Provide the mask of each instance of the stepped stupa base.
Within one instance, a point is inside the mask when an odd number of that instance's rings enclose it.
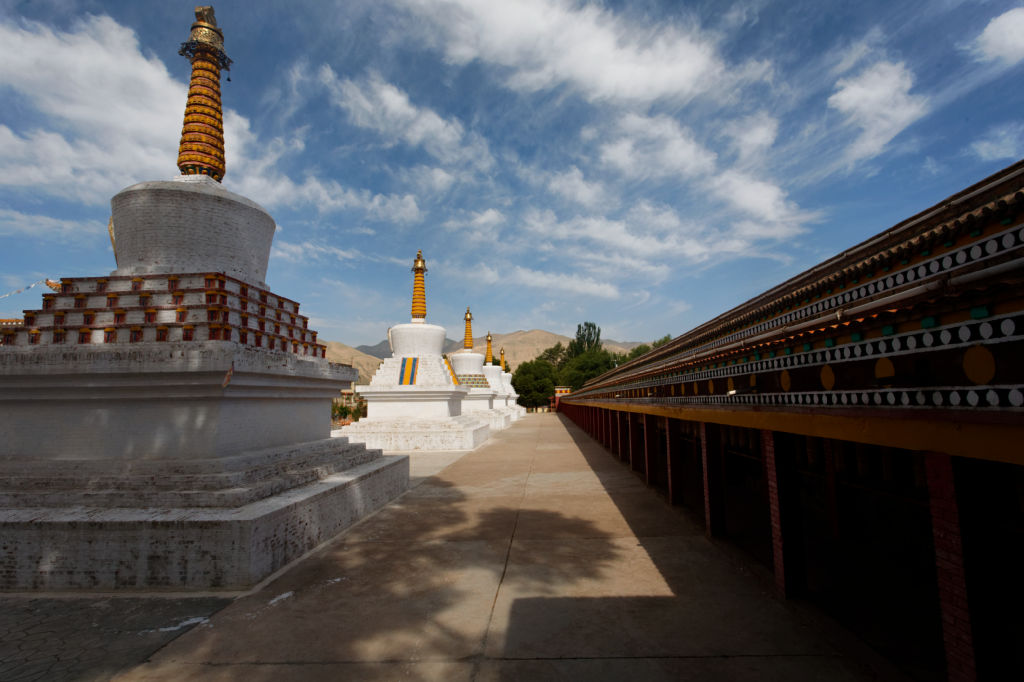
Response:
[[[327,414],[331,398],[357,375],[354,369],[314,358],[222,341],[15,347],[0,354],[0,548],[0,590],[244,589],[254,584],[407,490],[408,458],[386,456],[343,438],[331,438]]]
[[[246,589],[403,493],[408,485],[408,457],[374,454],[367,460],[317,480],[238,507],[105,507],[87,506],[6,508],[0,511],[0,533],[6,556],[0,576],[3,590]],[[338,449],[354,449],[344,438],[335,439]]]
[[[486,442],[492,431],[488,416],[482,413],[443,418],[419,418],[413,417],[365,418],[339,430],[333,431],[331,435],[342,435],[354,442],[364,443],[368,448],[375,448],[387,451],[427,451],[472,450]]]

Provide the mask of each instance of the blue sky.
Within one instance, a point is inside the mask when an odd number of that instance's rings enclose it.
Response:
[[[263,204],[279,224],[267,280],[273,290],[301,302],[323,338],[355,345],[378,342],[388,326],[409,319],[412,258],[420,247],[428,261],[428,320],[459,336],[465,306],[473,308],[477,332],[540,328],[571,335],[579,321],[594,320],[607,338],[638,341],[679,334],[1024,157],[1024,6],[1019,2],[634,1],[630,2],[388,0],[290,3],[233,0],[214,4],[234,66],[224,87],[228,167],[224,185]],[[115,268],[106,230],[110,196],[132,183],[173,177],[190,65],[176,53],[193,19],[193,2],[0,1],[0,295],[45,277],[100,275]],[[40,306],[38,289],[0,300],[0,318]]]

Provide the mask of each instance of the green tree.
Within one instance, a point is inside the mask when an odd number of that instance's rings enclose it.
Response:
[[[625,355],[624,360],[629,361],[634,359],[650,351],[652,347],[646,344],[640,344],[632,349]]]
[[[529,408],[549,405],[549,400],[554,394],[554,389],[556,382],[556,369],[549,363],[543,360],[538,359],[520,364],[516,369],[512,378],[513,387],[519,395],[518,404]]]
[[[600,328],[594,323],[588,321],[578,325],[575,339],[570,342],[567,349],[567,359],[570,360],[587,352],[592,350],[601,348],[600,335]]]
[[[664,336],[651,342],[651,344],[641,344],[635,347],[621,358],[623,362],[632,360],[652,350],[660,347],[671,341],[671,334],[667,334]]]
[[[553,346],[546,349],[536,358],[546,362],[556,369],[561,367],[566,362],[566,348],[559,342]]]
[[[558,374],[559,385],[570,386],[575,391],[580,389],[585,382],[610,370],[615,366],[615,356],[602,348],[598,347],[586,351],[568,360]]]

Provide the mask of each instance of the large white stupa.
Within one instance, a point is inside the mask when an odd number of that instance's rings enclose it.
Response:
[[[392,326],[387,333],[393,357],[385,359],[367,386],[360,386],[355,389],[367,402],[367,417],[341,429],[337,433],[369,447],[401,451],[424,450],[455,450],[474,449],[489,438],[491,421],[469,411],[463,413],[464,401],[470,389],[458,381],[455,373],[442,354],[446,333],[443,327],[426,323],[425,277],[427,270],[422,251],[418,251],[413,266],[414,279],[411,322]]]
[[[264,208],[220,186],[225,169],[219,72],[230,65],[211,7],[196,9],[196,21],[180,52],[191,59],[192,73],[178,158],[182,178],[131,186],[113,197],[110,231],[118,268],[108,276],[63,278],[57,292],[44,295],[41,309],[25,311],[24,323],[0,349],[0,533],[5,551],[0,589],[245,588],[285,565],[408,488],[408,457],[389,457],[330,434],[330,403],[358,374],[353,368],[330,363],[297,302],[268,290],[264,281],[276,224]]]

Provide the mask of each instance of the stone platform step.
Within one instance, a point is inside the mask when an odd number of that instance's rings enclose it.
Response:
[[[454,417],[434,419],[398,418],[366,418],[331,433],[346,437],[367,447],[389,451],[406,451],[419,450],[428,451],[473,450],[488,440],[492,432],[488,418],[476,413]]]
[[[372,460],[380,455],[380,450],[369,449],[343,438],[330,438],[299,446],[255,452],[222,460],[203,460],[199,462],[149,461],[143,466],[124,466],[117,462],[52,462],[0,462],[0,507],[43,507],[76,505],[129,507],[138,505],[142,495],[151,507],[193,507],[240,506]]]
[[[0,590],[241,589],[247,588],[403,493],[408,488],[409,462],[406,456],[379,456],[316,481],[235,508],[153,507],[144,499],[145,507],[114,507],[76,506],[0,509],[0,537],[4,538],[5,558],[0,577]]]

